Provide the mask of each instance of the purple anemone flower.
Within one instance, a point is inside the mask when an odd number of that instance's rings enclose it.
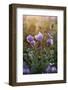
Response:
[[[23,74],[30,74],[30,70],[27,64],[24,62],[23,69]]]
[[[27,43],[28,41],[29,43],[34,40],[33,36],[32,35],[28,35],[26,39],[27,39]]]
[[[30,42],[31,46],[35,46],[35,40],[34,40]]]
[[[29,68],[23,68],[23,74],[30,74],[30,72]]]
[[[42,41],[43,37],[43,35],[40,31],[36,36],[35,34],[35,39],[38,41]]]
[[[47,46],[53,45],[53,39],[51,38],[50,37],[47,41]]]
[[[51,72],[51,66],[49,64],[47,68],[46,67],[46,72],[49,73]]]
[[[35,45],[35,41],[33,36],[32,35],[28,35],[27,38],[27,42],[29,42],[32,47]]]
[[[57,72],[57,70],[55,66],[54,65],[51,69],[52,72]]]
[[[50,64],[49,64],[45,70],[44,72],[47,73],[57,73],[57,69],[56,65]]]

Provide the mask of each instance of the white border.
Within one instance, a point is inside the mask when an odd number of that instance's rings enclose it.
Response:
[[[21,8],[17,8],[17,68],[16,66],[17,70],[16,82],[31,82],[40,81],[44,81],[59,80],[63,80],[63,66],[64,68],[63,61],[64,56],[63,53],[63,24],[64,26],[63,17],[63,11],[61,10],[62,11],[54,10],[49,10],[45,9],[47,10],[39,9],[35,9]],[[58,60],[58,73],[56,74],[45,74],[31,75],[24,75],[22,74],[23,70],[23,65],[22,67],[23,61],[23,17],[21,17],[25,14],[26,15],[43,15],[48,16],[46,15],[51,16],[57,16],[58,18],[57,22],[58,20],[58,33],[57,37],[58,43],[58,56],[57,54],[58,58],[57,56]]]

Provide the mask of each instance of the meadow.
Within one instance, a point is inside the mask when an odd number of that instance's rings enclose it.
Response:
[[[57,73],[57,67],[58,69],[57,64],[57,17],[55,16],[36,16],[28,15],[24,15],[23,18],[23,73],[24,75],[33,74],[42,74],[53,73]]]

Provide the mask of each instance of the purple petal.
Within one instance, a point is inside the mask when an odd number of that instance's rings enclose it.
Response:
[[[33,41],[33,39],[34,39],[32,35],[28,35],[26,39],[27,39],[27,42],[31,43],[29,42]]]
[[[51,69],[52,72],[56,72],[57,70],[55,66],[54,65]]]
[[[46,67],[46,72],[49,73],[51,72],[51,66],[49,64],[47,68]]]
[[[35,40],[34,40],[30,42],[31,46],[34,46],[35,44]]]
[[[49,38],[47,41],[47,46],[53,45],[53,39]]]
[[[29,68],[23,68],[23,74],[30,74],[30,72]]]
[[[23,74],[29,74],[30,72],[30,70],[28,66],[24,61],[23,64]]]
[[[36,36],[35,34],[35,39],[39,41],[42,41],[43,37],[43,35],[40,31]]]

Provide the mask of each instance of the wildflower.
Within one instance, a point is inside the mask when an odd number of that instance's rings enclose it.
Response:
[[[30,74],[30,72],[29,68],[23,68],[23,74]]]
[[[29,43],[34,40],[33,36],[32,35],[28,35],[26,39],[27,39],[27,43],[28,41]]]
[[[28,66],[24,61],[23,64],[24,62],[23,67],[23,74],[30,74],[30,70]]]
[[[55,66],[54,65],[51,69],[52,72],[57,72],[57,70]]]
[[[46,69],[46,73],[50,73],[51,71],[51,66],[49,64]]]
[[[35,46],[35,41],[32,35],[28,35],[27,38],[27,42],[29,42],[33,48],[34,44]]]
[[[47,41],[47,46],[53,45],[53,39],[51,38],[50,37]]]
[[[45,70],[46,73],[56,73],[57,72],[57,68],[56,65],[50,64],[49,64]]]
[[[35,40],[31,41],[30,43],[32,47],[35,46]]]
[[[40,31],[36,36],[35,34],[35,39],[38,41],[42,41],[43,37],[43,35]]]

